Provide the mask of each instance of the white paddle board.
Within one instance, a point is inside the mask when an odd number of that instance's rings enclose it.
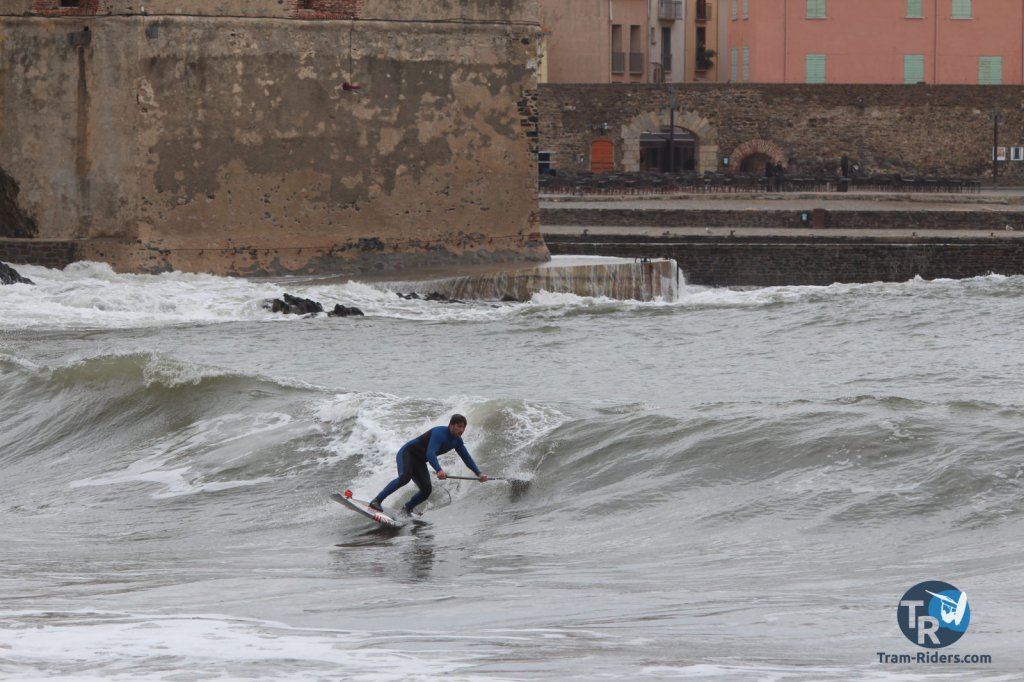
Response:
[[[350,509],[368,517],[383,526],[395,528],[399,528],[405,525],[410,521],[409,517],[393,509],[385,507],[381,512],[370,507],[367,502],[353,498],[350,490],[345,490],[344,493],[335,492],[330,494],[331,499],[345,506]]]

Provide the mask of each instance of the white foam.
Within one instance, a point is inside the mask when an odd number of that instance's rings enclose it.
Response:
[[[452,675],[469,666],[475,657],[465,654],[459,662],[448,652],[441,654],[400,651],[379,643],[375,634],[325,629],[297,628],[278,622],[241,618],[217,614],[185,614],[171,615],[83,611],[61,612],[0,612],[0,649],[4,650],[5,670],[21,669],[18,679],[60,678],[65,679],[148,679],[194,675],[201,678],[219,676],[223,679],[277,679],[300,680],[329,676],[353,680],[413,680]]]

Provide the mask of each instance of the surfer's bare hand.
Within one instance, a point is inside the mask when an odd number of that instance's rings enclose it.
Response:
[[[439,470],[436,475],[439,480],[444,480],[448,477],[444,470]]]
[[[479,481],[482,482],[486,482],[488,479],[487,475],[481,472],[478,476]]]

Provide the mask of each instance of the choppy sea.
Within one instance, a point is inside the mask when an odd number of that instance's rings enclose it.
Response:
[[[177,273],[150,276],[114,274],[105,264],[79,263],[62,270],[17,266],[35,285],[0,286],[0,678],[90,680],[1020,680],[1024,671],[1024,278],[993,276],[964,280],[730,290],[681,286],[677,300],[643,302],[540,293],[525,303],[405,301],[395,285],[309,280],[259,281]],[[467,444],[485,473],[529,482],[438,482],[422,521],[397,531],[381,530],[327,497],[344,487],[368,498],[392,477],[397,447],[455,412],[468,415]],[[901,632],[898,603],[910,587],[927,580],[945,581],[970,595],[970,627],[954,645],[922,649]],[[362,308],[364,317],[283,317],[260,304],[285,293]],[[465,473],[456,457],[443,458],[449,473]],[[948,655],[948,662],[915,660],[919,653]]]

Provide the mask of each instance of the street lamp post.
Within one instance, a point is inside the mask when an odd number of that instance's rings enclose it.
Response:
[[[674,132],[675,128],[674,119],[674,114],[678,104],[674,91],[669,90],[668,100],[667,104],[669,112],[669,136],[668,141],[669,145],[668,150],[669,162],[668,167],[670,173],[675,173]]]
[[[992,172],[993,178],[993,189],[996,189],[998,185],[998,153],[999,123],[1002,115],[997,106],[991,110],[989,116],[993,123],[993,146],[992,150],[993,164]]]

